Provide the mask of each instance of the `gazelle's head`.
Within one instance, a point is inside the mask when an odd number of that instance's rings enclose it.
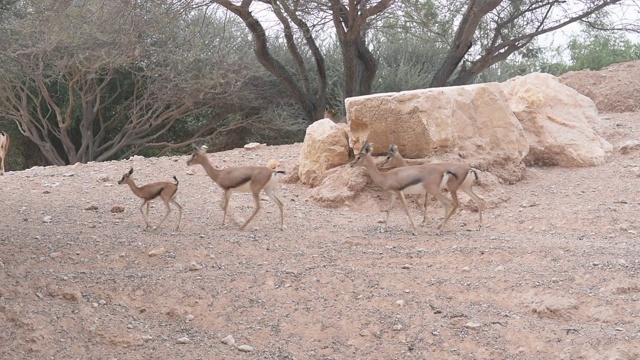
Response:
[[[123,184],[128,183],[131,178],[130,178],[134,171],[132,167],[131,168],[127,173],[126,173],[122,176],[121,180],[118,181],[118,184]]]
[[[187,161],[187,165],[189,166],[196,165],[201,165],[205,164],[208,160],[206,156],[206,150],[209,148],[205,145],[202,145],[200,148],[195,151]]]
[[[335,115],[337,114],[337,110],[328,106],[325,108],[324,117],[329,119],[334,120]]]
[[[391,144],[387,154],[384,160],[380,163],[379,167],[383,167],[386,165],[395,164],[393,163],[397,162],[399,157],[401,158],[397,145],[393,144]],[[398,167],[393,165],[392,165],[392,167]]]
[[[353,161],[351,161],[350,166],[353,167],[359,166],[364,167],[365,165],[365,160],[366,158],[371,156],[370,155],[373,150],[373,144],[368,142],[369,141],[365,141],[359,153],[355,155],[355,157]]]

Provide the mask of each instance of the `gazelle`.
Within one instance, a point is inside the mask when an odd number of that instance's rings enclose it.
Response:
[[[5,171],[5,159],[7,155],[9,148],[10,142],[10,138],[8,134],[4,132],[0,132],[0,154],[1,170],[0,175],[4,175]]]
[[[452,201],[442,194],[442,188],[448,181],[451,174],[446,171],[442,171],[440,167],[417,166],[404,167],[393,169],[383,173],[379,172],[371,155],[372,147],[371,143],[365,142],[360,152],[350,164],[351,167],[358,166],[364,167],[374,183],[386,191],[391,192],[391,199],[389,207],[386,211],[385,232],[388,224],[389,213],[393,206],[397,195],[399,194],[403,208],[409,219],[412,225],[413,233],[417,234],[415,223],[409,213],[406,203],[405,194],[421,194],[428,193],[434,196],[441,202],[445,209],[444,218],[440,228],[442,231],[448,219],[447,215],[452,207]]]
[[[218,169],[214,168],[207,156],[206,147],[203,147],[192,154],[186,165],[190,166],[198,164],[202,166],[209,177],[224,190],[222,207],[224,212],[223,216],[222,225],[225,224],[229,202],[232,192],[243,192],[252,194],[255,202],[255,210],[240,228],[242,231],[260,210],[260,192],[264,191],[271,200],[278,206],[280,214],[280,229],[283,230],[283,203],[275,196],[275,191],[280,178],[284,175],[284,171],[277,171],[268,167],[256,166],[228,167],[230,168]]]
[[[471,167],[467,164],[463,163],[435,163],[431,164],[417,165],[419,166],[440,167],[442,171],[447,171],[452,174],[445,186],[450,192],[453,202],[453,206],[447,218],[451,216],[459,206],[459,202],[456,191],[461,190],[468,194],[474,201],[478,207],[479,219],[478,231],[483,227],[482,211],[485,204],[483,199],[473,192],[472,188],[475,182],[478,181],[478,170]],[[400,168],[408,165],[401,155],[396,145],[392,144],[385,159],[379,166],[387,166],[391,168]],[[425,196],[425,216],[423,222],[426,221],[426,212],[428,196]]]
[[[117,184],[128,184],[135,195],[143,199],[143,203],[140,207],[140,211],[144,218],[146,225],[144,229],[145,231],[149,226],[148,218],[150,202],[159,196],[164,203],[166,208],[166,212],[163,218],[154,230],[161,226],[171,212],[170,202],[177,206],[179,213],[178,222],[175,228],[176,232],[179,228],[182,214],[182,207],[174,200],[178,187],[178,179],[174,176],[175,183],[167,182],[157,182],[138,187],[131,176],[133,173],[133,168],[131,168],[128,173],[124,174]],[[146,215],[143,211],[143,208],[146,204]]]
[[[336,109],[330,108],[327,106],[324,113],[324,118],[328,118],[336,123],[348,123],[346,117],[342,116],[337,116],[337,111]]]

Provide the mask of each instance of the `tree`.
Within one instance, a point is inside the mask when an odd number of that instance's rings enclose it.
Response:
[[[332,20],[342,50],[344,70],[344,97],[367,94],[371,92],[377,68],[376,60],[367,47],[366,36],[370,20],[388,8],[394,0],[380,0],[376,2],[351,0],[345,3],[339,0],[302,2],[297,0],[243,0],[237,5],[230,0],[213,0],[212,3],[223,7],[242,19],[254,38],[254,52],[259,62],[274,76],[283,83],[290,95],[304,111],[310,121],[323,117],[326,101],[327,77],[323,54],[316,38],[322,38],[321,32],[326,28],[327,16]],[[267,8],[279,22],[282,27],[281,32],[294,64],[291,68],[286,66],[283,60],[278,59],[271,54],[268,34],[263,25],[263,21],[253,14],[252,9],[260,5]],[[305,54],[310,56],[314,63],[314,80],[310,68],[305,59]]]
[[[614,63],[636,60],[640,59],[640,44],[631,42],[629,39],[619,34],[588,29],[583,34],[572,38],[567,46],[570,53],[571,63],[570,70],[580,70],[584,69],[597,70]]]
[[[188,115],[216,106],[216,102],[232,98],[243,81],[223,60],[215,61],[190,46],[189,18],[182,17],[181,9],[171,7],[171,2],[156,1],[134,2],[70,1],[36,0],[25,2],[30,12],[23,18],[15,18],[3,32],[10,35],[0,42],[1,71],[0,76],[0,115],[15,122],[23,134],[36,144],[50,163],[57,165],[125,157],[151,149],[169,149],[185,146],[222,131],[238,127],[241,123],[208,122],[203,124],[190,138],[170,142],[162,141],[179,122],[188,121]]]
[[[607,16],[607,11],[615,9],[622,11],[623,6],[636,6],[633,2],[618,0],[586,0],[569,2],[556,0],[529,0],[509,1],[503,0],[443,1],[433,0],[403,0],[407,20],[406,27],[407,32],[420,36],[425,33],[431,34],[448,46],[448,50],[430,84],[431,87],[466,84],[491,66],[505,60],[511,55],[528,47],[535,38],[554,31],[576,22],[580,22],[605,29],[636,31],[640,28],[636,19],[627,19],[613,24]],[[455,31],[444,31],[444,29],[455,29]]]

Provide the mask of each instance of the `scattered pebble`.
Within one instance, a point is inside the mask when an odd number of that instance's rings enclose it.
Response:
[[[482,325],[479,323],[473,322],[469,322],[465,324],[465,328],[473,330],[478,330],[480,329]]]
[[[184,336],[185,337],[178,338],[176,341],[177,344],[186,344],[191,343],[191,341],[188,337]]]
[[[150,257],[154,257],[163,255],[166,253],[166,249],[163,247],[162,247],[155,249],[151,250],[148,254]]]
[[[253,352],[254,350],[254,348],[252,346],[248,345],[241,345],[237,347],[238,350],[244,352]]]
[[[225,344],[233,346],[236,342],[233,336],[232,335],[228,335],[228,336],[222,339],[221,342]]]

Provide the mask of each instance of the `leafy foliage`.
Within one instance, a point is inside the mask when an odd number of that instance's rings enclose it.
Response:
[[[567,47],[569,51],[571,63],[570,70],[580,70],[585,69],[598,70],[611,64],[616,63],[640,59],[640,43],[634,43],[623,35],[609,32],[597,31],[588,31],[570,40]]]

